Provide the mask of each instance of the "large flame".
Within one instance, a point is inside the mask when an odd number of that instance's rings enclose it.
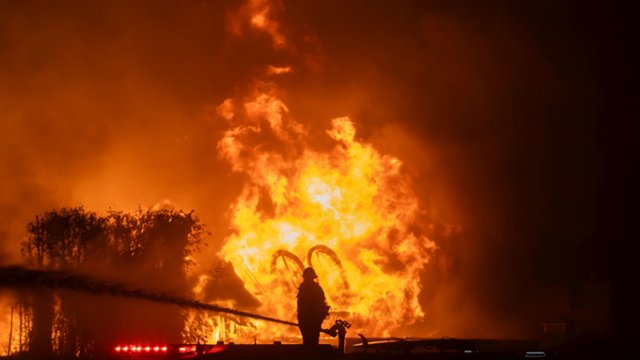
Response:
[[[418,298],[421,289],[420,274],[434,245],[429,239],[413,230],[419,211],[419,202],[398,158],[378,152],[372,145],[357,140],[353,122],[347,117],[334,118],[325,134],[335,143],[330,151],[322,152],[308,148],[305,128],[298,122],[289,118],[287,106],[271,92],[260,92],[240,103],[229,98],[218,107],[218,114],[231,124],[218,145],[220,155],[231,164],[233,170],[247,175],[246,185],[229,212],[234,232],[226,241],[220,253],[225,260],[231,262],[245,286],[261,303],[260,312],[295,322],[296,308],[296,294],[302,268],[310,265],[315,268],[332,310],[330,318],[325,321],[325,328],[338,317],[350,321],[356,331],[375,336],[388,336],[401,325],[412,323],[424,316]],[[293,335],[294,329],[254,324],[263,335],[282,336]]]

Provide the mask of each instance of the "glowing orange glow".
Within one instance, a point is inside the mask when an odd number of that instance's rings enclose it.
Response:
[[[232,119],[234,115],[233,110],[233,103],[231,99],[227,99],[220,105],[216,108],[218,115],[228,120]]]
[[[280,24],[272,17],[272,11],[274,6],[277,2],[266,0],[249,0],[234,13],[229,14],[228,25],[230,32],[236,35],[240,35],[244,32],[244,28],[247,27],[266,32],[271,38],[274,46],[278,48],[284,47],[287,42],[280,29]]]
[[[357,140],[354,123],[347,117],[334,118],[326,134],[336,144],[330,152],[317,152],[305,146],[305,131],[301,125],[288,117],[288,107],[273,94],[260,93],[244,102],[244,111],[227,119],[232,126],[217,145],[221,157],[229,162],[233,171],[246,174],[248,179],[242,192],[231,209],[231,222],[235,231],[227,240],[221,252],[225,260],[231,262],[248,290],[262,303],[259,312],[295,322],[295,298],[302,267],[312,265],[316,270],[332,310],[324,326],[330,325],[335,319],[344,318],[353,323],[355,330],[373,336],[388,336],[402,324],[410,324],[424,316],[418,301],[420,289],[419,273],[427,262],[434,245],[429,239],[412,231],[411,226],[418,216],[419,204],[402,169],[402,162],[395,157],[381,154],[371,145]],[[301,145],[304,149],[294,158],[245,141],[251,136],[260,135],[266,127],[285,145]],[[238,336],[250,338],[251,331],[275,338],[286,336],[297,336],[297,329],[256,323],[254,329],[239,330]]]
[[[255,26],[259,28],[264,28],[266,24],[267,20],[266,21],[265,13],[255,14],[251,19],[251,23]]]
[[[267,68],[267,74],[272,75],[277,75],[289,73],[291,71],[291,67],[290,66],[278,67],[270,65]]]
[[[285,104],[281,101],[273,96],[266,94],[262,94],[252,101],[246,102],[244,106],[249,119],[251,119],[254,123],[264,118],[268,121],[271,128],[275,130],[278,134],[282,134],[282,122],[283,114],[289,111]]]
[[[195,352],[196,350],[196,346],[194,345],[190,345],[192,346],[183,346],[179,347],[179,351],[180,353]]]
[[[220,339],[220,327],[216,327],[216,329],[214,333],[214,340],[216,344]]]

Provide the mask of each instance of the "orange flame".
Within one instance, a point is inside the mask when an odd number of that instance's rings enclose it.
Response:
[[[228,14],[228,30],[233,34],[238,36],[244,33],[245,29],[249,28],[265,32],[271,37],[274,47],[281,48],[285,46],[287,42],[280,29],[280,25],[273,17],[273,8],[281,6],[278,1],[262,0],[247,0],[239,9]]]
[[[434,246],[433,242],[411,229],[419,214],[419,202],[402,167],[402,162],[393,156],[380,154],[372,145],[357,140],[353,122],[347,116],[333,119],[327,134],[336,144],[330,152],[319,152],[305,147],[306,130],[301,124],[289,118],[287,106],[273,94],[258,93],[235,112],[232,100],[226,100],[217,110],[231,125],[218,144],[220,156],[231,164],[233,171],[249,175],[244,189],[230,210],[231,224],[235,232],[226,240],[220,255],[232,264],[248,290],[262,303],[259,312],[291,321],[296,321],[296,293],[302,269],[308,265],[315,268],[332,310],[325,327],[338,317],[352,322],[354,331],[374,336],[388,336],[402,325],[412,323],[424,316],[418,298],[421,288],[419,276]],[[285,145],[301,145],[304,149],[293,155],[266,147],[254,140],[269,132]],[[255,331],[275,337],[298,335],[296,330],[255,323]]]

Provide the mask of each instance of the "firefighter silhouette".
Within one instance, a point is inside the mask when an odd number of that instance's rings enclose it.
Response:
[[[326,303],[324,292],[316,280],[318,277],[313,268],[307,267],[303,272],[303,281],[298,288],[297,303],[297,314],[299,326],[303,340],[303,344],[312,346],[319,344],[319,333],[321,329],[321,325],[328,313],[330,307]]]

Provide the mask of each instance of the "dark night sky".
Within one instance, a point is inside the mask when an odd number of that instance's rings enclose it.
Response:
[[[27,220],[50,207],[80,204],[100,210],[110,206],[127,209],[171,199],[177,206],[196,210],[212,230],[214,247],[226,236],[224,212],[240,190],[215,152],[222,127],[206,113],[226,98],[244,92],[266,64],[291,65],[297,70],[278,81],[285,100],[294,116],[309,123],[312,131],[323,131],[330,117],[351,115],[363,139],[402,159],[415,180],[416,190],[428,206],[464,232],[454,242],[440,243],[443,254],[425,280],[424,303],[427,309],[442,312],[432,319],[438,327],[458,331],[468,318],[447,326],[444,319],[459,307],[463,317],[476,310],[488,313],[482,320],[513,316],[536,322],[567,306],[550,304],[547,312],[529,313],[551,294],[567,300],[572,309],[590,301],[587,283],[612,283],[612,325],[618,330],[620,318],[615,248],[622,247],[628,218],[626,168],[631,165],[628,156],[631,63],[628,11],[611,3],[551,1],[287,1],[273,9],[290,47],[276,50],[264,33],[250,33],[235,39],[225,29],[226,13],[242,4],[237,1],[123,1],[90,3],[82,1],[5,1],[0,3],[0,214],[0,257],[16,261],[18,240]],[[447,273],[434,270],[445,257],[449,262]]]

